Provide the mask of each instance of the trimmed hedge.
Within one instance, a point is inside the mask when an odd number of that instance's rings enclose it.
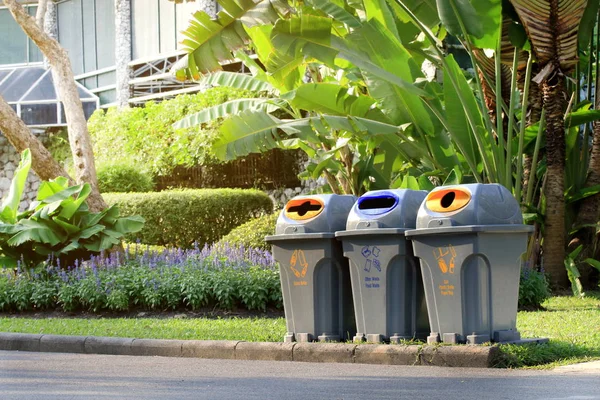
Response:
[[[233,247],[242,246],[245,248],[256,248],[266,250],[270,250],[271,246],[264,241],[265,236],[274,234],[276,222],[280,213],[279,211],[268,215],[264,215],[249,221],[235,228],[228,234],[222,238],[219,242],[220,245],[228,244]]]
[[[149,192],[153,190],[154,186],[151,174],[140,171],[131,165],[125,164],[109,164],[99,166],[97,172],[100,193],[119,192],[117,193],[138,192]]]
[[[144,228],[139,232],[125,239],[134,242],[138,240],[144,244],[189,248],[195,243],[199,246],[216,242],[234,228],[250,220],[266,213],[271,213],[273,209],[272,201],[265,193],[257,190],[231,189],[200,189],[196,190],[174,190],[152,193],[106,194],[102,196],[109,205],[118,204],[122,216],[139,215],[145,218],[146,222]]]

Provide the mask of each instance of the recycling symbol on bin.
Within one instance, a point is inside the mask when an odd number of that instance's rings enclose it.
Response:
[[[366,260],[364,270],[369,273],[373,267],[381,273],[381,265],[379,260],[377,259],[380,253],[380,249],[374,245],[372,248],[369,246],[364,246],[361,251],[361,253]]]
[[[308,268],[308,264],[303,250],[299,249],[294,251],[291,257],[290,262],[290,267],[292,271],[297,278],[302,278],[306,275]],[[303,269],[299,270],[296,267],[297,265]]]
[[[443,274],[448,274],[446,273],[454,274],[455,266],[456,251],[452,245],[448,245],[447,247],[440,247],[433,250],[433,254],[437,261],[440,269]]]

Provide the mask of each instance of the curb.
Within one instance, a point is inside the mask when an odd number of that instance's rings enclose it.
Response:
[[[142,356],[185,357],[190,358],[252,360],[334,363],[380,364],[385,365],[421,365],[430,366],[492,368],[501,352],[496,346],[433,346],[370,344],[250,342],[238,341],[138,339],[111,337],[49,335],[0,332],[0,350],[39,352],[50,352]]]

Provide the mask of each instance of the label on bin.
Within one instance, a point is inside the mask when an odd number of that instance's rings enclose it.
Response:
[[[454,246],[450,245],[447,246],[439,247],[433,250],[434,257],[437,261],[440,271],[445,275],[449,275],[453,276],[455,272],[455,266],[456,252]],[[449,279],[444,279],[438,288],[442,296],[453,296],[455,287]]]
[[[304,251],[301,249],[299,249],[294,251],[290,259],[290,268],[294,275],[298,279],[302,279],[306,276],[308,269],[308,264]],[[308,282],[305,280],[294,280],[294,286],[307,286]]]
[[[364,271],[368,273],[372,273],[381,272],[381,264],[378,258],[381,250],[376,246],[364,246],[361,250],[361,255],[365,258]],[[365,287],[369,289],[380,289],[380,277],[376,276],[365,276],[364,279],[365,283]]]
[[[440,293],[443,296],[453,296],[454,294],[455,286],[448,280],[443,280],[442,284],[437,287],[439,287]]]

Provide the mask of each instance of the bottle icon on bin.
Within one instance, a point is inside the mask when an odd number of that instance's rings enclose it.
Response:
[[[454,246],[450,245],[446,247],[440,247],[433,250],[434,257],[436,258],[439,267],[442,273],[446,274],[447,273],[454,274],[456,253]]]

